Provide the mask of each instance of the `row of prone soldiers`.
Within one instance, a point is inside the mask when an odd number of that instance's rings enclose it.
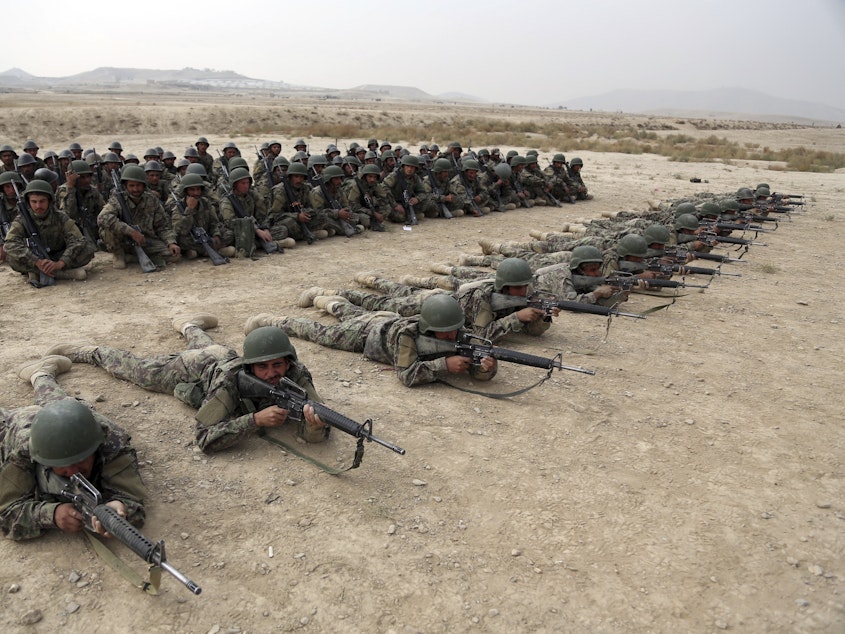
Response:
[[[555,155],[548,178],[539,171],[536,152],[523,157],[512,151],[501,161],[497,150],[464,157],[459,142],[450,143],[450,158],[437,158],[428,170],[427,159],[406,153],[398,162],[386,143],[378,164],[367,158],[359,173],[353,156],[342,160],[344,168],[336,166],[338,150],[331,145],[326,155],[294,157],[293,162],[273,154],[282,148],[275,140],[262,149],[253,168],[262,186],[256,187],[247,162],[233,142],[228,143],[208,172],[197,149],[192,148],[195,161],[174,174],[161,162],[158,148],[147,149],[144,166],[122,158],[118,141],[102,158],[91,150],[84,159],[70,159],[61,184],[57,172],[46,166],[35,171],[33,163],[20,159],[8,145],[0,149],[0,158],[5,162],[11,154],[14,168],[0,172],[3,199],[0,208],[0,262],[10,253],[10,265],[33,281],[47,277],[87,278],[85,268],[98,248],[112,252],[115,268],[121,268],[142,249],[156,267],[183,257],[211,256],[216,265],[233,256],[250,257],[259,249],[267,253],[282,252],[299,241],[311,242],[340,234],[350,237],[365,230],[384,231],[386,221],[416,225],[419,217],[454,217],[468,213],[475,216],[556,200],[555,193],[571,199],[590,196],[567,175],[570,168],[578,175],[581,161],[567,165],[563,155]],[[30,196],[48,196],[43,212],[32,209],[31,222],[13,228],[21,206],[31,208]],[[42,233],[49,259],[26,249],[31,231]],[[208,144],[201,136],[196,145],[205,151]],[[4,245],[11,231],[11,249]],[[67,150],[84,155],[80,147]],[[60,174],[64,159],[57,159]],[[69,218],[80,231],[74,233]]]

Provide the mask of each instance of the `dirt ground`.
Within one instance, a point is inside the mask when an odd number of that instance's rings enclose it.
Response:
[[[550,357],[563,350],[565,363],[596,369],[595,376],[558,371],[545,385],[510,400],[494,400],[439,386],[404,388],[388,369],[356,355],[295,341],[327,405],[359,421],[374,419],[374,433],[407,449],[405,457],[368,443],[362,467],[334,477],[256,437],[231,450],[206,456],[193,447],[192,411],[172,397],[145,392],[86,365],[75,365],[59,382],[131,432],[149,491],[146,536],[166,540],[169,562],[204,588],[197,598],[166,574],[158,598],[141,594],[102,561],[79,535],[53,534],[26,544],[0,540],[0,627],[3,631],[66,632],[619,632],[842,632],[845,628],[845,498],[842,424],[845,342],[843,175],[770,171],[763,165],[672,163],[659,156],[583,153],[584,174],[596,200],[563,207],[512,211],[479,219],[429,220],[414,228],[298,246],[287,253],[215,268],[206,262],[181,263],[152,274],[112,269],[110,255],[98,254],[89,280],[35,290],[4,265],[0,270],[0,403],[8,407],[30,404],[33,392],[14,370],[60,340],[88,339],[150,355],[181,350],[185,342],[169,325],[172,315],[209,310],[220,317],[214,340],[240,349],[245,319],[259,311],[332,319],[295,303],[300,292],[313,285],[354,288],[353,273],[372,269],[386,276],[425,275],[430,263],[456,260],[460,252],[479,253],[478,239],[527,239],[529,229],[553,230],[570,221],[704,191],[728,192],[766,180],[774,190],[806,194],[813,203],[730,269],[744,276],[716,278],[705,292],[684,292],[670,308],[640,320],[616,318],[603,346],[604,318],[564,313],[541,339],[516,337],[500,345]],[[156,136],[142,132],[85,138],[98,148],[119,137],[126,151],[140,154],[151,144],[176,149],[195,141],[195,134]],[[538,370],[503,364],[497,379],[483,390],[509,391],[539,379]],[[328,461],[349,461],[355,441],[339,432],[320,453]],[[845,151],[843,130],[806,130],[808,142]],[[766,131],[767,143],[791,145],[801,130]],[[666,300],[634,295],[626,309],[639,312]],[[754,141],[754,129],[718,131],[734,141]],[[124,562],[143,573],[143,562],[119,545]],[[42,620],[27,627],[21,619],[38,609]],[[246,148],[263,138],[235,137]],[[43,149],[63,139],[39,138]],[[312,148],[324,147],[328,139],[311,139]]]

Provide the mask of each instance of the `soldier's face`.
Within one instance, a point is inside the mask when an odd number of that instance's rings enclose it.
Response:
[[[38,148],[28,148],[30,149],[25,149],[24,151],[34,157],[36,157],[38,152]]]
[[[15,193],[13,185],[11,183],[3,184],[3,192],[4,196],[11,199],[15,197]]]
[[[236,156],[237,156],[238,152],[235,148],[229,148],[224,151],[225,158],[230,159]]]
[[[196,146],[198,153],[202,155],[202,154],[206,153],[208,146],[208,144],[202,143],[197,143]]]
[[[474,181],[476,179],[478,171],[473,169],[469,169],[465,171],[466,178],[470,181]]]
[[[250,179],[244,178],[235,183],[233,187],[234,190],[237,194],[244,195],[249,191],[250,185]]]
[[[146,174],[147,176],[148,184],[154,187],[159,184],[162,174],[161,172],[151,171]]]
[[[599,276],[601,273],[601,263],[595,262],[591,262],[587,263],[583,263],[579,268],[582,274],[586,276],[595,277]]]
[[[128,181],[125,183],[125,187],[130,197],[134,198],[138,198],[142,195],[145,188],[145,184],[141,182],[135,181]]]
[[[186,195],[193,198],[200,198],[202,194],[202,186],[193,186],[186,188]]]
[[[305,176],[300,174],[293,174],[288,177],[290,181],[292,186],[299,188],[303,183],[305,179]]]
[[[82,150],[71,150],[72,155],[74,158],[74,160],[81,160],[82,156]]]
[[[194,156],[187,156],[183,158],[185,158],[191,163],[197,163],[199,162],[199,158]]]
[[[37,194],[33,193],[28,196],[28,202],[34,214],[38,217],[44,217],[48,212],[51,200],[48,196],[41,194]]]
[[[3,152],[0,156],[0,161],[5,164],[9,164],[12,163],[14,157],[12,153],[10,152]]]
[[[83,189],[89,189],[91,184],[92,174],[84,174],[78,176],[77,181],[77,187]]]
[[[378,178],[378,175],[374,174],[367,174],[363,176],[365,180],[368,185],[373,185],[377,182]]]
[[[454,331],[439,332],[435,332],[434,335],[436,339],[455,341],[458,334],[458,330],[452,330]]]
[[[86,478],[90,478],[95,459],[95,454],[93,454],[83,460],[72,465],[61,467],[52,467],[53,472],[60,476],[60,477],[69,478],[74,475],[81,474]]]
[[[416,170],[416,167],[412,165],[406,165],[402,168],[404,173],[406,177],[411,177],[415,174]]]
[[[276,359],[252,364],[252,372],[256,377],[273,385],[278,385],[281,378],[285,376],[290,367],[290,361],[286,358]]]
[[[503,288],[504,292],[503,294],[508,295],[521,297],[525,297],[527,295],[528,285],[522,285],[520,286],[506,286]]]

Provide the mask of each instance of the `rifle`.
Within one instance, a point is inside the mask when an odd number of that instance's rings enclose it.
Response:
[[[603,278],[600,283],[620,288],[624,290],[629,290],[641,281],[653,288],[708,288],[710,284],[706,285],[691,284],[681,281],[677,281],[661,279],[651,279],[639,278],[635,276],[627,276],[616,275]]]
[[[0,240],[5,243],[6,236],[11,227],[11,223],[8,219],[5,213],[4,209],[4,205],[0,204]]]
[[[37,260],[45,259],[52,259],[49,254],[50,250],[43,242],[37,228],[30,214],[26,203],[21,195],[16,182],[11,180],[16,195],[18,212],[27,234],[26,242],[29,249]],[[55,285],[55,278],[39,270],[39,278],[38,282],[30,282],[34,287],[38,288]]]
[[[750,224],[749,222],[743,224],[737,223],[703,221],[699,221],[699,226],[715,230],[740,231],[752,231],[756,233],[766,233],[774,231],[774,229],[767,229],[759,225]]]
[[[569,204],[575,204],[576,200],[574,196],[570,192],[569,188],[566,184],[562,176],[562,170],[565,168],[556,168],[552,162],[548,165],[552,168],[554,175],[560,179],[566,195],[566,199]],[[568,166],[568,163],[565,164]]]
[[[484,216],[484,213],[474,198],[471,186],[465,174],[461,169],[458,172],[459,179],[466,192],[468,198],[473,208],[475,218],[476,217]],[[501,199],[499,193],[495,192],[499,201],[499,205],[501,208]]]
[[[530,307],[545,311],[544,321],[551,321],[555,308],[568,311],[595,314],[605,316],[613,315],[641,319],[645,319],[644,316],[633,313],[619,312],[617,303],[611,307],[559,299],[556,295],[536,290],[531,296],[524,297],[495,294],[493,304],[494,310],[500,310],[504,308],[515,308]],[[592,286],[599,286],[602,282],[601,278],[593,278],[585,276],[578,276],[584,278],[585,286],[591,285],[587,281],[600,280]]]
[[[319,181],[319,186],[326,202],[330,204],[333,209],[338,210],[342,208],[337,198],[331,195],[322,177],[318,175]],[[346,237],[349,238],[356,234],[356,230],[346,221],[338,216],[338,221]]]
[[[280,168],[281,176],[281,180],[289,205],[290,210],[298,215],[297,208],[293,206],[296,199],[289,181],[286,174]],[[310,245],[314,243],[316,239],[316,237],[309,227],[307,223],[297,219],[297,222],[305,236],[308,244]]]
[[[140,232],[139,227],[133,223],[132,217],[125,198],[125,192],[117,174],[116,170],[111,170],[111,174],[114,186],[114,192],[121,208],[121,220],[135,230]],[[129,237],[129,241],[133,247],[142,271],[146,273],[155,271],[157,267],[148,256],[142,247]]]
[[[257,156],[263,162],[266,174],[268,186],[268,195],[269,197],[268,204],[272,206],[273,189],[275,185],[273,177],[273,172],[272,163],[267,155],[262,154],[258,147],[254,145]]]
[[[82,197],[78,188],[79,187],[75,187],[75,197],[79,219],[76,223],[84,236],[96,245],[97,241],[97,230],[96,219],[91,217],[86,206],[82,204]]]
[[[371,211],[372,212],[377,212],[371,196],[366,191],[358,176],[356,174],[353,178],[364,202]],[[378,221],[373,214],[371,218],[371,230],[381,232],[386,231],[383,223]]]
[[[729,236],[720,236],[713,232],[709,231],[706,231],[698,234],[697,239],[707,243],[718,243],[742,245],[746,245],[769,246],[765,243],[741,238],[736,238]]]
[[[363,441],[374,442],[402,455],[406,453],[404,449],[377,437],[372,434],[373,419],[367,419],[362,425],[318,402],[308,399],[306,391],[287,377],[282,377],[278,386],[274,386],[242,370],[237,373],[237,385],[241,398],[269,399],[277,406],[288,411],[288,420],[298,423],[304,420],[303,408],[307,405],[312,406],[315,413],[325,423],[357,439],[356,460],[352,468],[356,468],[360,463],[363,453]]]
[[[511,178],[511,183],[513,187],[517,194],[524,193],[524,188],[519,181],[518,174],[512,171]],[[532,208],[534,204],[524,197],[520,197],[520,201],[523,207],[528,208]]]
[[[418,220],[413,206],[410,202],[411,197],[408,189],[407,182],[401,169],[396,170],[398,180],[403,192],[403,205],[408,216],[408,225],[418,225]]]
[[[484,357],[490,357],[502,361],[550,370],[555,369],[572,371],[591,375],[595,375],[595,371],[575,366],[561,364],[562,353],[558,353],[554,358],[548,358],[494,346],[491,341],[464,331],[454,342],[447,340],[439,340],[428,337],[418,337],[418,351],[424,350],[419,359],[428,360],[451,356],[460,356],[470,358],[473,365],[478,366]]]
[[[207,256],[212,262],[214,266],[222,265],[229,263],[229,259],[221,255],[213,248],[211,239],[204,228],[192,224],[190,231],[191,236],[197,243],[201,244],[203,249]],[[177,196],[175,191],[171,190],[171,195],[182,216],[187,216],[187,210],[183,202]]]
[[[739,259],[721,255],[696,251],[692,251],[686,248],[677,246],[664,248],[664,255],[673,259],[680,264],[684,264],[687,260],[689,254],[693,255],[696,259],[719,262],[720,263],[747,263],[747,261]]]
[[[226,182],[229,177],[228,168],[221,162],[221,169],[225,178],[220,180],[220,186],[224,195],[230,202],[236,214],[240,218],[244,218],[248,216],[232,190],[228,186]],[[283,249],[280,249],[278,245],[275,241],[267,241],[262,238],[258,238],[262,248],[267,255],[277,252],[283,253]],[[267,229],[258,224],[257,220],[255,220],[255,226],[260,229]]]
[[[425,170],[432,188],[433,193],[438,196],[443,196],[443,190],[440,186],[434,174],[428,169]],[[440,205],[442,218],[453,219],[453,215],[449,210],[445,203],[441,202]]]
[[[102,503],[102,494],[80,473],[70,476],[70,482],[60,494],[66,499],[83,515],[86,529],[94,533],[93,518],[97,518],[105,530],[148,563],[152,564],[150,585],[157,591],[160,572],[156,574],[156,568],[166,571],[187,587],[193,594],[198,595],[202,592],[202,588],[167,562],[163,539],[154,544],[137,529],[111,507]]]

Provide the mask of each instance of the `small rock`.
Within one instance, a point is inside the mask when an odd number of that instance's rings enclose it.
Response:
[[[629,391],[625,391],[624,394],[627,397],[631,398],[635,395],[633,393]]]
[[[8,593],[12,594],[16,593],[20,591],[20,585],[16,583],[14,583],[10,585],[8,589]]]
[[[94,401],[97,402],[104,402],[106,401],[106,397],[104,395],[100,394],[99,394],[95,396]]]
[[[800,562],[796,559],[792,557],[787,557],[786,562],[790,565],[794,567],[798,567],[799,563]]]
[[[298,522],[298,526],[303,527],[307,527],[312,525],[312,521],[308,518],[303,518]]]
[[[180,536],[182,540],[186,540],[189,538],[189,534],[185,532],[181,532]]]
[[[347,388],[351,387],[351,383],[348,381],[342,381],[342,386]]]
[[[809,306],[809,302],[808,302],[804,300],[798,300],[796,303],[799,305],[805,306]]]
[[[442,497],[438,496],[434,496],[433,499],[436,502],[440,502],[442,501]]]
[[[480,408],[476,407],[473,408],[473,409],[476,414],[481,414],[481,412]]]
[[[77,589],[78,588],[83,588],[88,586],[89,585],[89,581],[81,581],[76,584]]]
[[[68,614],[72,614],[76,612],[80,609],[80,605],[78,603],[73,602],[69,603],[68,603],[65,609]]]
[[[488,617],[495,617],[499,615],[499,611],[496,609],[490,609],[488,612]]]
[[[826,501],[822,501],[816,503],[817,508],[823,509],[827,509],[831,508],[831,503]]]
[[[390,524],[387,530],[387,534],[390,535],[394,535],[396,532],[397,528],[395,524]]]
[[[39,622],[42,620],[43,616],[41,611],[37,609],[33,609],[25,613],[20,619],[21,624],[26,625],[31,625]]]
[[[812,574],[816,576],[821,576],[825,573],[824,572],[821,566],[817,565],[812,565],[808,566],[808,571]]]
[[[208,634],[217,634],[220,632],[221,626],[218,624],[214,624],[211,628],[207,633]]]
[[[68,579],[70,583],[76,583],[81,579],[81,575],[77,572],[76,571],[72,571],[69,576]]]
[[[684,422],[689,425],[694,425],[695,423],[694,419],[685,419],[685,421]]]
[[[768,512],[764,512],[761,514],[761,518],[764,519],[771,519],[775,516],[772,513]]]
[[[306,617],[302,617],[299,622],[300,622],[301,625],[306,625],[309,623],[309,619],[306,615]]]
[[[423,480],[419,479],[413,479],[411,483],[415,486],[426,486],[427,482]]]
[[[796,598],[795,603],[798,607],[807,607],[811,604],[808,600],[804,599],[797,599]]]
[[[511,554],[512,557],[517,557],[521,555],[521,550],[517,549],[512,549]]]
[[[285,481],[285,484],[288,486],[295,486],[296,484],[296,482],[290,479],[289,479]]]
[[[719,629],[723,630],[727,630],[728,628],[728,623],[722,620],[716,620],[714,624]]]

